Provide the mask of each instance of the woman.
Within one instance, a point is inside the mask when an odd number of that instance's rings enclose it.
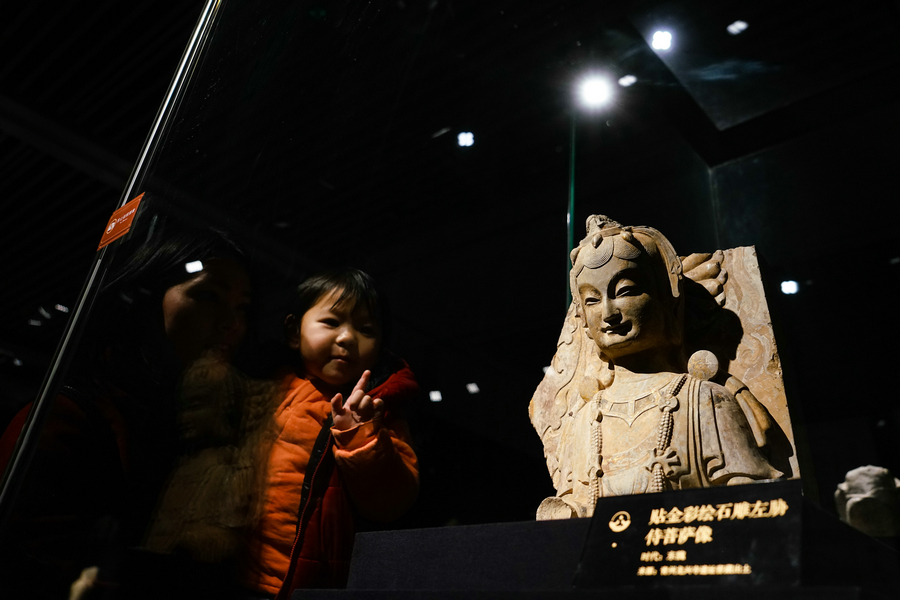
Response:
[[[177,450],[175,391],[183,370],[203,356],[230,362],[246,331],[250,301],[250,283],[244,254],[223,232],[166,225],[153,218],[153,235],[118,267],[104,286],[93,309],[90,325],[65,383],[53,405],[24,482],[2,548],[5,577],[0,589],[21,591],[31,597],[64,597],[83,568],[99,564],[100,575],[117,570],[121,548],[139,544]],[[31,406],[18,413],[0,440],[0,468],[4,468]]]

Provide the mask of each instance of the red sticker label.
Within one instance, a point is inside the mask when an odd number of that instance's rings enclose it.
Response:
[[[97,249],[98,251],[112,242],[128,233],[135,217],[140,202],[144,194],[143,193],[138,196],[114,212],[111,217],[101,238],[100,243]]]

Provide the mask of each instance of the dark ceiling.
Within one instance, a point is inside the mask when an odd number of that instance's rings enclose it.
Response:
[[[887,0],[846,3],[696,0],[616,2],[388,2],[374,3],[229,2],[171,128],[141,187],[212,220],[224,219],[267,259],[271,294],[314,266],[352,263],[372,272],[390,293],[399,325],[397,344],[428,388],[442,387],[446,401],[425,407],[426,417],[466,428],[465,444],[494,444],[540,458],[540,445],[524,415],[528,400],[555,348],[564,309],[567,199],[573,82],[588,71],[638,78],[602,113],[576,112],[576,239],[587,214],[603,211],[623,222],[659,226],[682,253],[756,243],[774,274],[823,281],[808,265],[837,264],[820,230],[844,221],[846,194],[861,193],[854,206],[869,223],[896,218],[890,164],[897,151],[880,147],[898,128],[900,51],[895,33],[899,4]],[[67,317],[54,306],[71,306],[81,288],[103,226],[117,203],[202,6],[198,1],[162,11],[158,3],[138,2],[68,3],[52,13],[33,3],[7,3],[0,7],[0,197],[4,209],[0,230],[7,259],[0,268],[0,379],[7,409],[34,393]],[[872,263],[900,255],[893,227],[883,227],[865,239]],[[657,27],[674,31],[673,49],[657,53],[647,43]],[[802,384],[822,376],[794,350]],[[280,302],[270,301],[264,331],[275,336]],[[474,131],[477,144],[464,150],[455,143],[457,131]],[[785,348],[801,348],[802,331],[785,328]],[[740,18],[750,25],[741,35],[730,35],[725,27]],[[463,385],[477,380],[483,394],[469,398]],[[788,320],[805,310],[786,306],[781,312]]]

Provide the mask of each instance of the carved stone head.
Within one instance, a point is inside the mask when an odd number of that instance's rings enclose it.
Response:
[[[573,266],[569,277],[577,316],[585,330],[585,335],[594,342],[601,355],[614,362],[617,358],[655,351],[665,353],[679,366],[683,361],[683,317],[682,264],[668,240],[657,230],[646,227],[624,227],[602,215],[596,215],[588,219],[588,234],[571,254]]]

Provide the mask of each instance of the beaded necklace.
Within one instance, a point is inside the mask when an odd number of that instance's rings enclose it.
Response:
[[[660,492],[664,490],[665,476],[664,463],[668,463],[673,456],[674,450],[670,448],[673,430],[674,420],[672,413],[679,406],[677,397],[687,380],[686,373],[674,376],[664,388],[657,406],[660,412],[657,428],[657,443],[652,453],[651,480],[648,492]],[[602,460],[602,434],[600,425],[603,417],[600,407],[602,396],[602,391],[598,391],[593,397],[591,407],[592,413],[595,417],[591,424],[591,442],[595,455],[594,475],[590,481],[591,504],[595,505],[600,495],[600,479],[603,473],[601,466]]]

